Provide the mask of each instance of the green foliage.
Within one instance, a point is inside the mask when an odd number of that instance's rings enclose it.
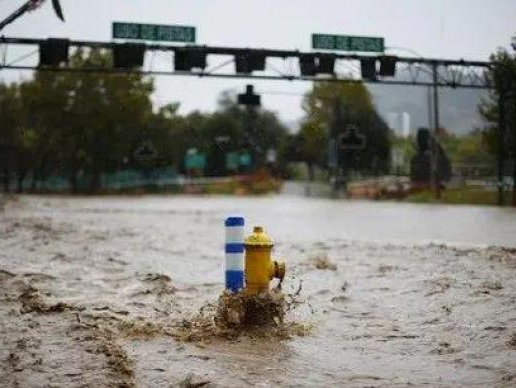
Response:
[[[301,129],[302,144],[301,149],[302,158],[310,164],[324,165],[327,161],[327,154],[329,137],[335,138],[340,134],[344,133],[349,124],[355,124],[366,138],[366,146],[364,150],[351,152],[341,152],[340,158],[348,167],[352,165],[359,171],[363,173],[380,173],[389,171],[390,149],[390,142],[389,129],[376,111],[370,94],[362,83],[344,83],[323,82],[314,84],[312,91],[305,96],[303,106],[306,116]]]
[[[407,197],[407,201],[415,203],[441,203],[452,204],[475,205],[497,205],[497,192],[498,191],[474,187],[464,187],[466,188],[452,189],[448,189],[443,191],[440,199],[437,199],[434,191],[426,190],[413,194]],[[507,196],[506,200],[511,201],[507,192]]]
[[[486,144],[484,135],[481,130],[477,130],[462,136],[452,135],[451,134],[441,138],[440,142],[453,163],[467,164],[484,163],[489,164],[493,162],[493,157],[489,151],[488,144]]]
[[[484,141],[488,146],[488,151],[493,154],[497,154],[499,146],[499,133],[498,129],[499,119],[499,99],[502,95],[505,103],[506,121],[506,126],[504,144],[510,145],[514,144],[514,136],[516,136],[516,56],[509,54],[506,50],[501,50],[491,56],[491,60],[494,64],[486,74],[490,79],[494,87],[491,91],[488,99],[482,101],[479,106],[479,110],[486,123],[483,132]],[[515,152],[512,146],[506,147],[506,151],[510,157]]]

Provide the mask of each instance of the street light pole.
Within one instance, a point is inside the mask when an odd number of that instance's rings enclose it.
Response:
[[[437,200],[441,198],[441,183],[439,167],[439,145],[438,141],[439,137],[439,129],[440,125],[439,120],[439,97],[437,64],[435,61],[432,65],[433,87],[433,100],[434,122],[434,139],[432,153],[432,171],[433,183]]]
[[[513,192],[512,205],[516,207],[516,34],[511,41],[511,45],[515,53],[514,58],[515,63],[513,65],[511,69],[512,74],[511,79],[512,80],[511,84],[512,88],[513,108],[514,109],[513,116],[512,131],[513,129]]]
[[[505,128],[506,124],[505,107],[505,93],[503,85],[502,86],[498,98],[498,206],[504,206],[504,187],[505,165]]]

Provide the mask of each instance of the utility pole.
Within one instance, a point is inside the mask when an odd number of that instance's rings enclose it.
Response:
[[[515,53],[514,57],[514,61],[513,65],[511,69],[511,79],[513,106],[513,120],[512,124],[513,138],[513,196],[512,205],[516,208],[516,36],[513,36],[511,43],[511,45]]]
[[[513,85],[513,110],[514,108],[513,117],[513,123],[512,127],[513,133],[513,195],[512,204],[515,208],[516,206],[516,85]]]
[[[333,189],[333,195],[337,196],[340,188],[341,182],[341,167],[347,160],[343,160],[340,145],[337,140],[343,120],[343,115],[341,102],[339,97],[336,95],[333,100],[333,104],[332,121],[330,127],[330,148],[333,144],[335,155],[335,169]]]
[[[512,187],[513,191],[512,196],[512,206],[516,207],[516,83],[514,77],[516,77],[516,72],[515,74],[513,70],[513,73],[511,77],[512,79],[511,86],[512,84],[512,104],[513,106],[512,123],[513,157],[513,183]]]
[[[506,124],[505,101],[505,90],[502,84],[500,92],[498,99],[498,109],[499,113],[498,118],[498,206],[504,206],[504,192],[505,158],[505,130]]]
[[[433,87],[433,99],[434,121],[434,139],[432,153],[432,181],[437,199],[441,199],[441,183],[439,167],[439,145],[438,141],[439,137],[439,129],[440,125],[439,120],[439,103],[438,74],[437,63],[433,61],[432,65]]]
[[[254,93],[254,89],[253,85],[246,85],[246,92],[238,95],[238,104],[245,106],[246,110],[245,120],[244,145],[247,148],[251,155],[251,165],[247,167],[252,171],[257,167],[258,155],[263,151],[258,149],[258,145],[256,141],[255,127],[257,114],[256,110],[261,104],[261,100],[260,95]]]

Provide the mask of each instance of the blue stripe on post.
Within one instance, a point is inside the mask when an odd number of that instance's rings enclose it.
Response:
[[[226,289],[234,293],[237,292],[241,291],[243,288],[243,282],[244,276],[243,271],[226,271],[225,273]]]
[[[244,244],[242,243],[227,243],[229,244],[225,244],[225,252],[228,253],[243,253],[244,251]]]
[[[244,226],[244,218],[242,217],[228,217],[225,221],[225,225],[226,227],[239,226]]]

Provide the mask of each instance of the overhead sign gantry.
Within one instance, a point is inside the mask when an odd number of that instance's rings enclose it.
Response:
[[[485,71],[491,66],[491,62],[426,58],[404,57],[380,54],[366,54],[287,50],[227,47],[184,44],[133,42],[129,39],[123,42],[107,41],[88,41],[61,39],[43,39],[0,37],[0,48],[5,52],[0,57],[0,69],[11,69],[56,71],[107,72],[137,72],[145,74],[232,78],[245,78],[275,80],[297,80],[343,82],[359,82],[463,88],[491,88],[491,82]],[[112,67],[73,68],[68,65],[69,48],[85,48],[110,49],[117,59]],[[9,57],[9,46],[38,46],[39,63],[29,62],[26,57],[13,59]],[[153,66],[143,67],[146,52],[172,54],[165,57],[167,61],[172,61],[173,66],[165,65],[159,69]],[[214,66],[212,60],[220,60]]]

